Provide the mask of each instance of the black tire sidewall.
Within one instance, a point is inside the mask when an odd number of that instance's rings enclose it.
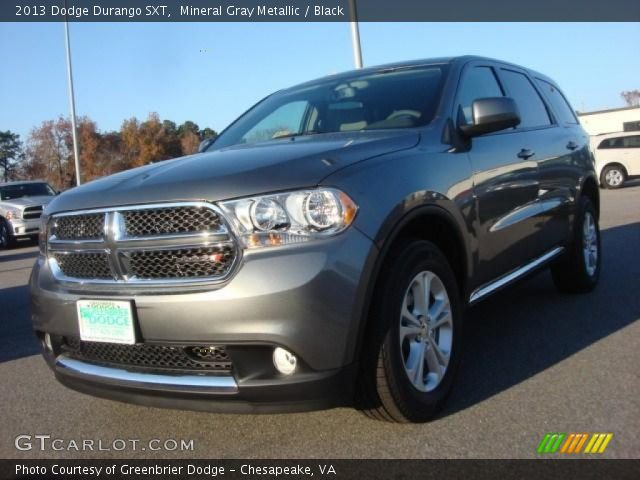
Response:
[[[0,240],[2,237],[1,233],[4,233],[4,243],[1,243],[1,239],[0,242],[0,249],[6,249],[10,247],[12,242],[11,243],[11,238],[8,226],[6,222],[6,220],[2,219],[0,221]]]
[[[573,254],[575,257],[580,269],[581,281],[590,286],[594,286],[597,284],[601,270],[602,252],[600,231],[598,223],[598,218],[596,214],[594,206],[587,197],[581,198],[574,228]],[[594,220],[597,242],[598,253],[596,269],[594,275],[589,275],[583,253],[583,244],[584,234],[583,230],[584,220],[587,212],[589,212]]]
[[[443,402],[450,391],[460,359],[462,334],[462,309],[456,281],[454,275],[445,258],[432,243],[424,241],[416,241],[408,244],[389,274],[387,295],[380,312],[383,317],[386,329],[382,345],[382,358],[388,383],[398,409],[411,421],[424,421],[433,415]],[[431,271],[441,279],[447,291],[452,312],[453,324],[453,342],[449,364],[444,377],[436,388],[429,392],[422,392],[416,389],[406,375],[400,349],[399,330],[400,314],[405,293],[411,281],[422,271]]]

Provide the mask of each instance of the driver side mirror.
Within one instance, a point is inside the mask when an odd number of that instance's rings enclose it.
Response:
[[[201,153],[205,151],[215,142],[215,138],[213,137],[208,137],[210,138],[206,138],[199,144],[198,153]]]
[[[509,97],[490,97],[474,100],[471,107],[472,111],[472,123],[459,124],[460,131],[468,137],[474,137],[514,127],[520,124],[520,117],[517,105],[513,99]]]

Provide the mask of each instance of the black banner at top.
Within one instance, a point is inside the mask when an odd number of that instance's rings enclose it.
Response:
[[[636,0],[536,0],[527,2],[514,0],[0,0],[0,22],[50,22],[61,21],[98,22],[328,22],[352,21],[354,9],[357,20],[362,22],[453,21],[566,21],[625,22],[640,21],[640,9]]]

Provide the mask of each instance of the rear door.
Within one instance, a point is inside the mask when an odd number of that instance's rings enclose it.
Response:
[[[551,242],[560,243],[569,238],[572,207],[575,200],[580,183],[585,172],[592,168],[592,159],[589,142],[589,137],[580,125],[574,112],[566,98],[556,85],[548,79],[535,76],[534,82],[543,95],[549,107],[555,127],[548,132],[548,144],[553,150],[554,154],[548,158],[538,158],[540,171],[541,183],[540,201],[543,212],[545,224],[545,236]]]

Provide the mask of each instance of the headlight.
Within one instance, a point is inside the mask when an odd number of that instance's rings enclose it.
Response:
[[[334,188],[320,188],[268,195],[224,202],[219,205],[232,222],[246,248],[254,248],[299,243],[318,238],[328,237],[339,233],[346,229],[354,220],[358,206],[344,193]]]
[[[13,208],[8,208],[5,213],[5,217],[7,220],[20,219],[22,218],[22,214],[21,210]]]
[[[40,224],[38,236],[39,245],[40,253],[44,256],[46,256],[47,252],[48,228],[49,215],[42,214],[40,218]]]

